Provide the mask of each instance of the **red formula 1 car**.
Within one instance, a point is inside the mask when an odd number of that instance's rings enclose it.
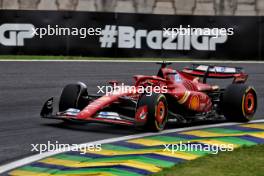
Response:
[[[108,85],[114,87],[112,92],[102,96],[88,94],[87,87],[84,83],[70,84],[65,86],[60,97],[59,106],[59,112],[53,115],[53,98],[50,98],[44,105],[41,112],[41,118],[59,119],[70,122],[97,122],[127,125],[131,125],[154,131],[162,131],[168,121],[181,122],[186,122],[198,120],[216,119],[220,117],[224,117],[228,120],[233,121],[249,121],[253,116],[256,111],[257,105],[257,94],[253,87],[245,84],[248,76],[242,68],[221,66],[204,65],[194,64],[179,71],[168,67],[169,63],[163,62],[156,76],[135,75],[135,84],[132,86],[126,86],[126,89],[120,89],[120,83],[116,82],[112,82]],[[216,85],[207,84],[207,78],[217,78],[222,79],[233,78],[233,82],[223,90]]]

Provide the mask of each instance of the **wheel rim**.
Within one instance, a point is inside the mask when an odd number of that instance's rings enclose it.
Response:
[[[163,101],[160,101],[157,106],[156,115],[156,119],[159,125],[163,125],[162,124],[164,121],[166,113],[166,110],[165,105]]]
[[[245,97],[244,107],[246,114],[250,115],[250,114],[254,113],[255,109],[255,97],[253,93],[252,92],[248,92]]]

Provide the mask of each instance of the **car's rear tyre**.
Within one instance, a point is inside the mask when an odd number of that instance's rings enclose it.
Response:
[[[225,91],[222,96],[222,111],[227,120],[239,122],[245,122],[251,120],[256,111],[257,105],[257,95],[255,90],[253,87],[245,85],[246,84],[230,84]]]
[[[70,108],[73,108],[81,110],[86,106],[86,102],[87,100],[83,97],[88,96],[87,88],[85,84],[81,83],[76,83],[78,84],[69,84],[65,86],[61,94],[59,104],[59,111],[61,112],[66,110]]]
[[[143,128],[148,130],[151,131],[155,131],[155,132],[163,130],[167,122],[168,114],[168,107],[165,95],[153,93],[152,95],[142,95],[138,102],[137,106],[137,110],[142,107],[146,107],[147,111],[146,117],[146,121],[143,126]]]

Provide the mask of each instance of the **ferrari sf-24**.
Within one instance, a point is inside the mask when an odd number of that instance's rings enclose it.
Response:
[[[116,124],[134,126],[151,131],[159,131],[163,130],[168,122],[185,123],[200,120],[204,120],[224,118],[229,121],[242,122],[246,122],[252,119],[256,111],[257,105],[257,95],[254,87],[245,84],[249,75],[244,72],[243,68],[237,67],[197,64],[193,64],[181,70],[176,70],[169,67],[170,63],[163,62],[157,74],[153,76],[143,75],[135,75],[134,91],[114,91],[113,93],[102,95],[88,93],[87,86],[81,82],[66,85],[62,91],[59,102],[59,111],[53,114],[54,98],[52,97],[45,102],[40,114],[42,118],[57,119],[73,123],[84,123],[91,122]],[[155,92],[148,94],[137,91],[138,86],[142,87],[157,86],[162,87],[166,86],[167,92]],[[221,79],[232,79],[229,85],[224,88],[214,84],[207,83],[208,78]],[[120,84],[118,81],[110,81],[108,84],[112,86]]]

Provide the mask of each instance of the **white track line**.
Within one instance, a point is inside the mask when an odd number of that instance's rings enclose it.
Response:
[[[235,125],[240,124],[242,123],[223,123],[219,124],[205,125],[198,126],[181,128],[175,129],[165,130],[159,133],[147,133],[132,135],[114,138],[101,140],[97,141],[80,144],[81,145],[87,145],[100,144],[111,143],[126,140],[130,140],[132,139],[145,137],[149,136],[165,134],[174,132],[178,132],[190,130],[205,129],[203,128],[217,127]],[[55,152],[49,151],[51,152],[47,152],[40,154],[38,154],[21,159],[4,165],[0,166],[0,174],[11,170],[22,166],[42,159],[48,157],[61,153],[63,153],[63,151],[59,151]],[[255,120],[248,123],[253,123],[264,122],[264,119],[260,119],[262,120]]]
[[[137,63],[135,62],[143,63],[154,63],[162,61],[160,60],[156,60],[158,61],[152,60],[120,60],[116,59],[112,60],[55,60],[25,60],[7,59],[0,59],[0,62],[98,62],[117,63],[115,62],[124,63]],[[240,61],[232,60],[194,60],[172,61],[168,60],[167,62],[178,63],[219,63],[223,64],[227,63],[240,64],[263,64],[264,62],[264,61],[244,61],[238,60]],[[165,59],[164,59],[165,61],[167,60]]]

